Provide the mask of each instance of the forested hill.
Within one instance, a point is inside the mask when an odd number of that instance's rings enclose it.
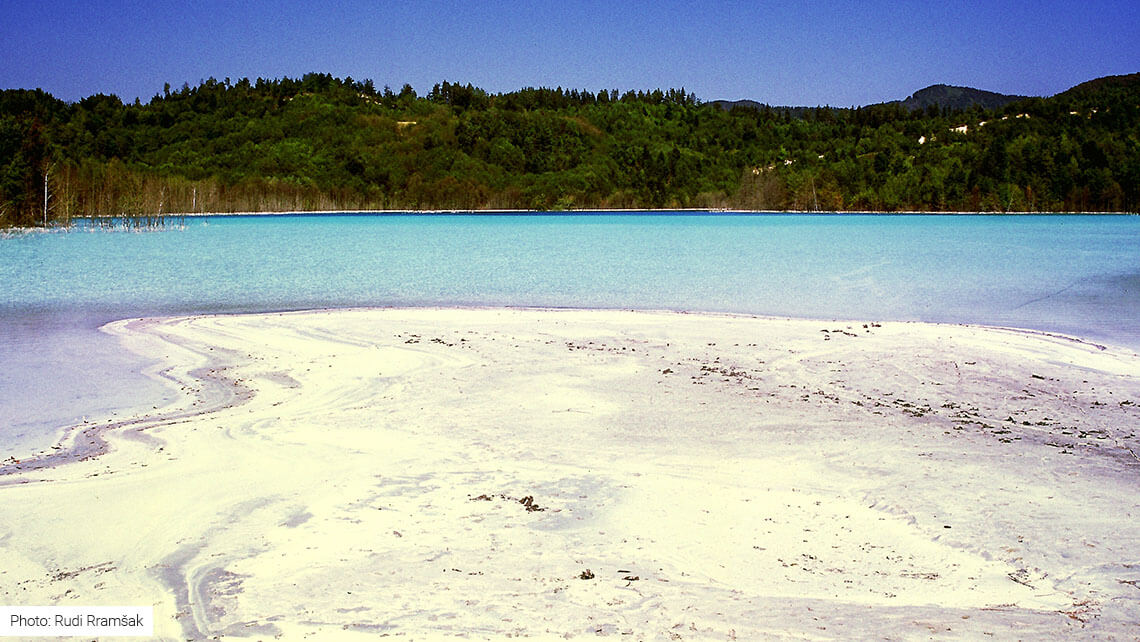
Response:
[[[1053,97],[1024,99],[990,110],[932,106],[912,111],[897,103],[849,109],[718,108],[682,90],[624,92],[530,88],[494,95],[468,85],[442,83],[421,98],[407,85],[400,92],[322,74],[309,74],[300,79],[217,81],[162,92],[146,103],[124,104],[115,96],[95,95],[71,105],[38,90],[0,91],[0,224],[33,225],[43,221],[46,183],[49,221],[80,215],[156,214],[174,212],[342,209],[720,208],[802,210],[1137,211],[1140,207],[1140,74],[1094,81]]]

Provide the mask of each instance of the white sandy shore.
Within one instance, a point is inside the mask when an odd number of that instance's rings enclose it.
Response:
[[[1140,356],[1041,334],[958,326],[795,321],[671,313],[603,311],[396,309],[134,320],[109,325],[133,349],[165,359],[164,375],[188,393],[179,405],[75,429],[50,461],[5,461],[0,470],[0,602],[9,605],[154,605],[156,634],[171,639],[371,639],[383,634],[406,638],[615,635],[617,639],[982,638],[1140,637]]]

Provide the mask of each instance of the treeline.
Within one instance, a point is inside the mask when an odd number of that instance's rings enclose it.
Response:
[[[409,86],[376,88],[371,82],[311,73],[300,79],[214,80],[162,92],[143,105],[100,94],[69,104],[38,90],[0,91],[0,225],[34,225],[81,216],[159,215],[169,212],[376,209],[726,208],[792,210],[1137,211],[1140,207],[1140,75],[1099,79],[1048,99],[1026,99],[995,110],[929,108],[912,112],[897,103],[855,108],[717,107],[683,90],[630,91],[533,88],[493,95],[469,84],[440,83],[422,98]]]

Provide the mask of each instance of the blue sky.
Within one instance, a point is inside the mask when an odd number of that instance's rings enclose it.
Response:
[[[1016,94],[1051,95],[1098,76],[1140,72],[1140,3],[1130,0],[972,2],[850,1],[655,2],[531,1],[440,2],[428,0],[326,2],[197,1],[7,0],[0,9],[0,88],[41,88],[69,101],[101,92],[146,102],[169,82],[174,88],[208,78],[298,77],[311,70],[375,81],[377,87],[411,85],[422,94],[442,80],[474,84],[495,93],[530,86],[623,90],[684,87],[704,100],[749,98],[772,104],[851,106],[902,98],[930,84],[945,83]]]

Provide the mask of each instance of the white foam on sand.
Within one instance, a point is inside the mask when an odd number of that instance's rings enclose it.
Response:
[[[374,309],[123,321],[108,327],[136,350],[163,359],[185,396],[173,406],[74,430],[53,460],[6,462],[0,470],[0,603],[154,606],[156,634],[169,638],[370,638],[380,634],[438,637],[631,635],[637,639],[924,637],[929,635],[1055,637],[1082,631],[1125,637],[1140,636],[1140,436],[1140,358],[1132,353],[1045,335],[961,326],[801,321],[653,312],[475,309]]]

